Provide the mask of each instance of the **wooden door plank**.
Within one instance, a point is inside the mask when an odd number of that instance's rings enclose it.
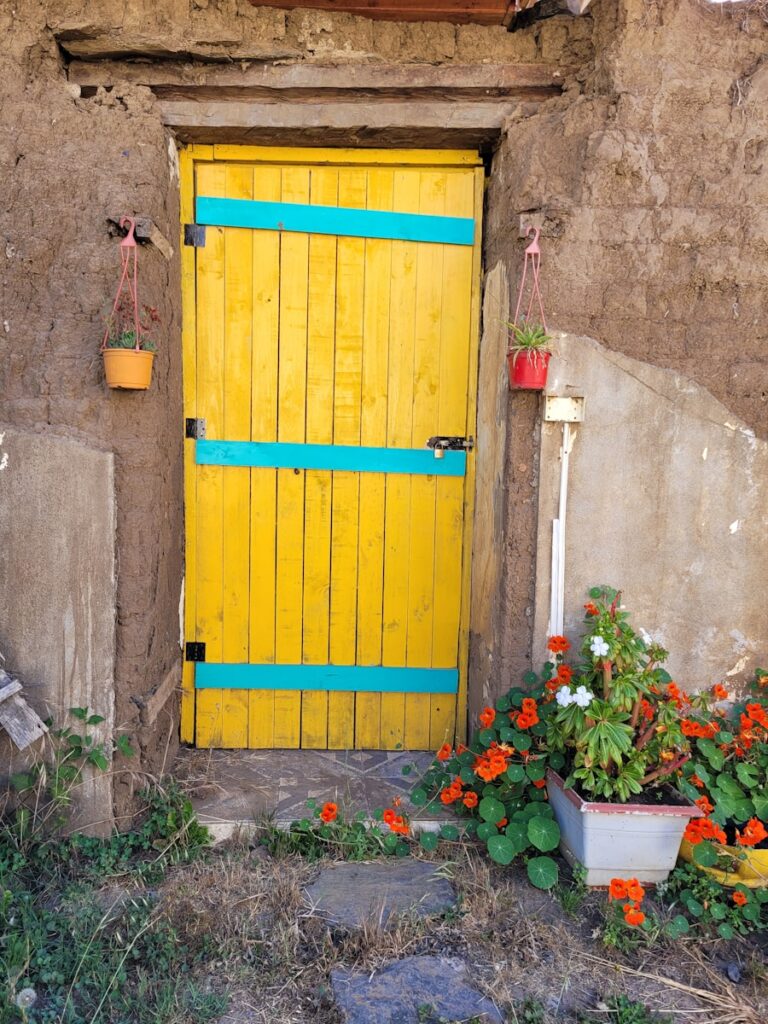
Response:
[[[418,246],[417,269],[417,288],[414,363],[414,406],[411,444],[420,448],[434,432],[438,410],[440,327],[442,311],[444,245],[423,244]],[[411,488],[410,546],[411,558],[409,583],[407,660],[409,665],[426,667],[432,665],[432,638],[434,618],[435,477],[413,477]],[[406,747],[416,750],[428,749],[430,743],[430,697],[426,695],[408,695],[406,699]],[[446,172],[423,169],[420,173],[420,212],[442,214],[445,208]]]
[[[280,280],[280,326],[278,418],[278,442],[305,443],[305,420],[309,236],[297,233],[281,235]],[[278,469],[276,625],[276,662],[284,664],[300,664],[302,659],[303,580],[304,560],[304,472]],[[289,691],[275,691],[275,747],[297,748],[300,744],[301,712],[301,693]],[[309,169],[283,167],[281,200],[287,202],[307,202],[309,198]]]
[[[277,232],[252,232],[252,325],[253,347],[251,383],[251,440],[271,443],[277,440],[278,355],[279,347],[280,237]],[[273,663],[275,659],[275,623],[277,496],[277,477],[275,469],[251,469],[250,608],[249,638],[250,660],[257,663]],[[271,749],[274,745],[275,693],[269,690],[249,692],[249,747]],[[279,200],[281,193],[281,172],[279,167],[258,166],[253,169],[253,197],[266,200]]]
[[[206,246],[197,249],[197,293],[198,297],[197,340],[198,414],[205,418],[208,436],[222,439],[224,426],[224,320],[225,316],[224,245],[224,229],[214,228],[207,231]],[[205,642],[207,660],[221,662],[223,655],[223,631],[222,627],[223,579],[222,541],[223,531],[223,468],[216,466],[197,466],[197,563],[196,640]],[[198,691],[196,703],[196,742],[199,747],[222,746],[223,692],[219,690]],[[196,192],[207,194],[222,194],[225,186],[225,170],[223,166],[200,164],[197,168]]]
[[[224,390],[223,437],[229,440],[251,440],[251,352],[253,271],[252,262],[252,233],[246,229],[227,228],[224,233],[225,300],[224,349]],[[250,551],[250,469],[235,466],[224,469],[223,490],[223,661],[233,663],[248,662],[249,656],[249,561],[245,554]],[[242,748],[248,745],[249,702],[247,693],[235,690],[223,690],[222,746],[230,748]],[[253,199],[253,171],[248,166],[235,164],[225,166],[225,194],[228,199]]]
[[[387,432],[387,398],[390,286],[392,241],[367,238],[365,250],[365,274],[361,411],[361,445],[386,446]],[[360,481],[359,573],[357,636],[357,663],[363,665],[380,665],[382,657],[385,479],[384,474],[361,474]],[[358,693],[356,700],[355,747],[377,749],[381,746],[381,693]],[[394,181],[393,170],[371,169],[368,173],[367,204],[370,209],[392,210]]]
[[[467,418],[469,361],[470,355],[473,252],[470,248],[458,255],[454,246],[445,246],[443,258],[443,294],[440,347],[437,434],[464,436],[471,432]],[[453,667],[457,665],[462,589],[462,551],[464,504],[464,480],[436,479],[434,612],[433,635],[433,667]],[[430,697],[430,747],[435,750],[445,742],[453,743],[456,717],[456,696],[434,695]],[[463,211],[462,215],[472,216],[474,204],[474,179],[471,171],[448,173],[446,181],[446,212]]]
[[[416,296],[417,244],[409,242],[392,242],[388,382],[387,444],[394,447],[410,447],[412,438]],[[383,588],[383,664],[389,666],[406,665],[410,542],[411,476],[389,475],[386,480],[384,577]],[[383,694],[381,700],[381,742],[384,749],[403,749],[405,745],[405,710],[406,698],[404,694]],[[393,207],[410,213],[419,211],[419,174],[417,170],[399,169],[394,172],[393,191]]]
[[[196,333],[195,322],[196,315],[195,248],[183,245],[183,224],[194,221],[194,160],[191,151],[184,149],[179,152],[180,168],[181,237],[180,242],[183,315],[182,322],[183,396],[184,417],[195,418],[197,414]],[[184,601],[184,640],[196,637],[196,601],[197,585],[196,564],[197,470],[195,463],[195,441],[187,438],[184,442],[184,512],[185,534]],[[182,671],[182,688],[180,722],[180,740],[185,743],[193,743],[195,739],[195,664],[184,660]]]
[[[336,237],[310,235],[309,256],[307,359],[306,438],[308,443],[332,444],[333,439],[333,384],[336,295]],[[331,497],[332,475],[330,471],[310,470],[305,473],[305,535],[303,657],[305,663],[326,665],[329,659],[330,578],[331,566]],[[301,745],[306,748],[325,749],[328,744],[328,693],[321,691],[305,691],[302,696]],[[310,172],[310,200],[312,204],[335,205],[338,197],[338,171],[333,168],[313,167]]]
[[[365,241],[357,238],[338,238],[337,249],[336,327],[333,412],[335,444],[360,445],[360,409],[361,395]],[[330,628],[330,662],[337,665],[354,665],[356,657],[359,497],[359,474],[334,471],[332,487],[332,530]],[[331,693],[329,697],[329,747],[335,749],[351,748],[354,743],[354,693]],[[362,168],[345,168],[339,171],[339,204],[364,209],[366,202],[367,170]]]

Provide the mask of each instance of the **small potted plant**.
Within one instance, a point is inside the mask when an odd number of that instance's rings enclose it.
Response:
[[[573,669],[562,661],[569,644],[565,637],[551,637],[549,647],[555,658],[545,669],[558,711],[548,719],[546,742],[550,750],[563,756],[562,775],[550,768],[547,776],[549,797],[562,834],[561,849],[567,860],[583,865],[588,885],[608,885],[613,878],[633,877],[646,884],[664,881],[675,864],[683,836],[690,819],[704,816],[702,810],[671,784],[691,757],[690,739],[682,725],[692,710],[707,703],[696,697],[691,702],[661,667],[668,653],[646,635],[641,637],[631,629],[618,592],[604,586],[590,590],[591,601],[585,606],[587,626],[581,650],[585,661]]]
[[[552,340],[542,325],[521,317],[518,323],[508,323],[511,344],[508,353],[510,388],[517,389],[542,390],[546,387],[548,370],[551,353],[547,346]]]
[[[154,329],[160,323],[157,308],[144,305],[138,309],[134,306],[128,293],[123,293],[113,310],[106,319],[106,328],[102,348],[106,381],[110,388],[147,389],[150,385],[154,353],[156,348],[153,336]]]
[[[709,874],[728,887],[739,885],[755,888],[768,887],[768,718],[768,672],[758,669],[745,698],[728,707],[729,693],[720,683],[712,689],[715,712],[707,718],[692,713],[682,723],[683,730],[692,738],[693,757],[683,767],[678,786],[707,816],[688,824],[680,851],[681,857]]]

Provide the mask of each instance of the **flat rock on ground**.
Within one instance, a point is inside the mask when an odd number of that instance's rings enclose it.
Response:
[[[431,1024],[476,1020],[489,1024],[503,1024],[503,1018],[492,1002],[477,991],[468,983],[466,966],[461,960],[432,956],[413,956],[393,963],[375,973],[356,973],[342,969],[334,970],[331,976],[334,996],[345,1024]]]
[[[393,913],[414,912],[421,916],[441,913],[455,906],[456,894],[452,883],[438,873],[441,865],[413,860],[391,862],[354,863],[343,862],[324,868],[314,882],[307,887],[305,894],[316,915],[322,917],[330,923],[355,928],[370,920],[384,924]]]

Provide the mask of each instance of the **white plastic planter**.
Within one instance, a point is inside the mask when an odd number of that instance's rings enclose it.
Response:
[[[547,776],[549,800],[561,832],[560,850],[571,865],[580,864],[586,871],[586,884],[590,886],[608,886],[613,878],[636,878],[643,883],[657,883],[665,880],[675,864],[685,829],[690,819],[703,816],[701,810],[690,802],[664,805],[586,802],[573,789],[565,789],[563,779],[550,769]]]

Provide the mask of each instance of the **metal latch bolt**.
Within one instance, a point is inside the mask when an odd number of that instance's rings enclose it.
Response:
[[[454,436],[444,436],[441,435],[430,437],[427,442],[427,447],[433,449],[435,459],[443,459],[446,450],[459,450],[470,451],[474,449],[474,440],[473,436],[466,437]]]

